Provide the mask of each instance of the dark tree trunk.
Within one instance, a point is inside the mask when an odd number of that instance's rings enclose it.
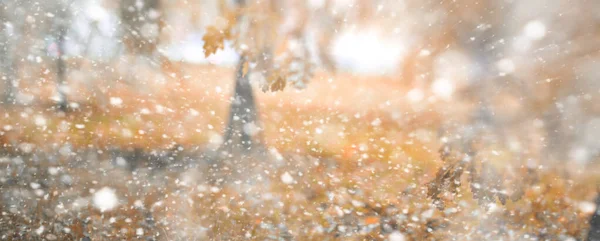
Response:
[[[8,31],[6,27],[0,26],[0,77],[4,83],[3,88],[4,88],[3,92],[2,101],[3,104],[14,104],[16,100],[16,72],[16,68],[13,47],[14,42],[9,35]],[[3,16],[5,15],[1,12],[2,16],[0,18],[1,21],[7,21]]]
[[[592,216],[590,220],[590,229],[589,231],[587,240],[590,241],[600,241],[600,194],[596,199],[596,210],[595,212]]]
[[[257,138],[252,138],[257,132],[260,125],[258,122],[256,105],[252,87],[248,79],[243,70],[246,60],[242,58],[237,67],[234,93],[230,107],[228,123],[224,135],[224,141],[222,150],[230,154],[241,154],[249,152],[254,147],[258,144]]]
[[[65,26],[60,26],[58,30],[57,43],[58,52],[57,61],[57,84],[58,90],[59,100],[57,108],[61,111],[66,112],[68,108],[67,96],[65,92],[66,78],[66,65],[64,57],[65,46],[64,46],[66,31]]]
[[[249,173],[263,164],[253,161],[259,159],[264,160],[263,156],[264,152],[262,145],[262,139],[260,134],[261,126],[258,120],[257,109],[252,87],[247,76],[243,73],[246,60],[242,57],[236,71],[234,93],[231,99],[228,122],[224,131],[223,142],[213,157],[208,160],[212,180],[217,184],[221,184],[236,176],[239,178],[250,178]]]
[[[162,26],[162,16],[153,16],[152,12],[156,11],[162,13],[161,8],[162,6],[160,0],[145,0],[141,1],[135,0],[124,0],[120,2],[120,17],[122,22],[121,24],[123,33],[122,38],[126,49],[129,53],[146,57],[146,58],[155,55],[157,46],[159,41],[159,36]],[[158,31],[155,36],[147,36],[143,29],[146,24],[157,25]],[[141,7],[138,3],[142,3]]]
[[[4,87],[2,103],[6,105],[12,104],[16,104],[16,95],[17,91],[16,86],[16,71],[12,56],[8,53],[9,49],[6,49],[6,52],[2,51],[2,56],[0,56],[2,59],[2,68],[0,71],[2,72],[1,77],[4,81]],[[2,48],[8,48],[8,46],[2,46]]]

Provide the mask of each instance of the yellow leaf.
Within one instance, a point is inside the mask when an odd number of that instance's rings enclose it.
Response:
[[[247,61],[245,62],[244,63],[242,67],[242,77],[245,77],[247,75],[249,66]]]
[[[277,74],[277,75],[274,76],[270,82],[270,91],[279,91],[284,89],[286,85],[286,81],[285,80],[282,76]]]
[[[205,53],[206,58],[212,54],[216,53],[218,49],[223,49],[224,47],[224,42],[229,36],[229,32],[227,29],[223,30],[220,30],[213,26],[209,26],[206,31],[205,35],[203,37],[204,44],[203,48]]]

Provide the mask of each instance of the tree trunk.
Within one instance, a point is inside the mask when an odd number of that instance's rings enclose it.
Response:
[[[4,87],[2,103],[6,105],[10,104],[14,104],[16,100],[16,73],[14,56],[13,49],[13,42],[10,37],[7,29],[1,28],[3,26],[0,26],[0,73],[1,73],[0,77],[4,83]]]
[[[587,240],[590,241],[600,241],[600,194],[596,199],[596,210],[594,214],[592,216],[589,223],[590,223],[590,229],[589,231]]]
[[[2,63],[3,65],[1,70],[2,72],[1,78],[4,80],[4,87],[2,103],[6,105],[16,104],[16,95],[17,91],[16,86],[16,77],[15,72],[14,65],[10,56],[2,56],[3,60],[9,63]]]
[[[65,50],[64,43],[66,31],[65,26],[60,26],[58,30],[57,43],[58,52],[57,61],[57,90],[59,97],[59,101],[57,107],[60,111],[66,112],[68,108],[68,105],[66,93],[66,66],[64,58],[64,52]]]
[[[254,137],[259,131],[260,125],[258,122],[256,105],[252,87],[247,76],[243,71],[246,60],[242,58],[237,67],[234,93],[230,107],[228,124],[225,130],[223,147],[222,151],[224,151],[228,154],[243,154],[248,152],[259,143]]]
[[[261,130],[257,114],[257,110],[252,87],[247,77],[244,73],[244,67],[246,60],[242,57],[236,71],[234,93],[231,99],[228,122],[224,132],[223,142],[212,158],[208,159],[212,181],[219,185],[235,177],[243,179],[248,178],[253,175],[250,174],[263,164],[254,160],[263,160],[264,149],[262,147],[261,135],[259,134]]]

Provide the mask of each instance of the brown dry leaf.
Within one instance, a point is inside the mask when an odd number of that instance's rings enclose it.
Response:
[[[281,75],[277,74],[271,79],[270,84],[270,91],[279,91],[284,89],[286,85],[286,81]]]
[[[224,12],[223,17],[217,17],[213,26],[207,27],[205,35],[203,37],[204,44],[203,48],[206,56],[207,57],[215,53],[220,49],[224,49],[224,41],[228,39],[232,39],[232,30],[236,23],[236,15],[238,14],[238,10],[230,10],[224,5],[224,1],[220,1],[220,10]]]
[[[223,49],[224,47],[224,41],[230,37],[229,31],[228,29],[222,30],[220,30],[213,26],[209,26],[206,31],[205,35],[203,37],[204,44],[203,48],[205,53],[206,58],[212,54],[216,53],[218,49]]]
[[[510,197],[505,191],[504,175],[493,166],[489,165],[488,161],[477,156],[476,152],[469,154],[469,158],[461,157],[463,154],[454,150],[450,145],[444,145],[440,150],[440,156],[444,163],[443,167],[439,169],[434,179],[428,185],[428,197],[431,198],[438,209],[444,209],[444,200],[439,196],[443,193],[447,193],[455,195],[459,193],[459,188],[462,186],[461,177],[466,172],[471,193],[480,206],[487,208],[489,203],[499,202],[505,206],[508,200],[517,201],[523,194],[523,190],[516,189]],[[526,177],[536,176],[530,173]]]
[[[441,169],[439,169],[434,180],[429,183],[428,184],[428,197],[430,197],[434,202],[438,208],[443,209],[443,203],[440,197],[439,196],[443,190],[442,189],[443,178],[445,171],[442,167]]]

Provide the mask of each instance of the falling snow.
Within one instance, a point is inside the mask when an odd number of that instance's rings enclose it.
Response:
[[[292,184],[294,182],[294,178],[287,172],[285,172],[285,173],[281,175],[281,181],[286,184]]]
[[[94,193],[93,196],[93,203],[94,207],[98,209],[102,212],[109,211],[115,208],[118,204],[118,199],[114,189],[106,187],[104,187]]]
[[[524,32],[527,37],[533,40],[539,40],[545,37],[546,33],[546,27],[543,22],[542,22],[538,20],[534,20],[527,23],[524,28]]]
[[[600,71],[600,22],[598,1],[539,0],[525,1],[314,0],[306,1],[236,1],[94,0],[38,1],[4,0],[0,8],[0,240],[395,240],[600,240],[600,190]]]

